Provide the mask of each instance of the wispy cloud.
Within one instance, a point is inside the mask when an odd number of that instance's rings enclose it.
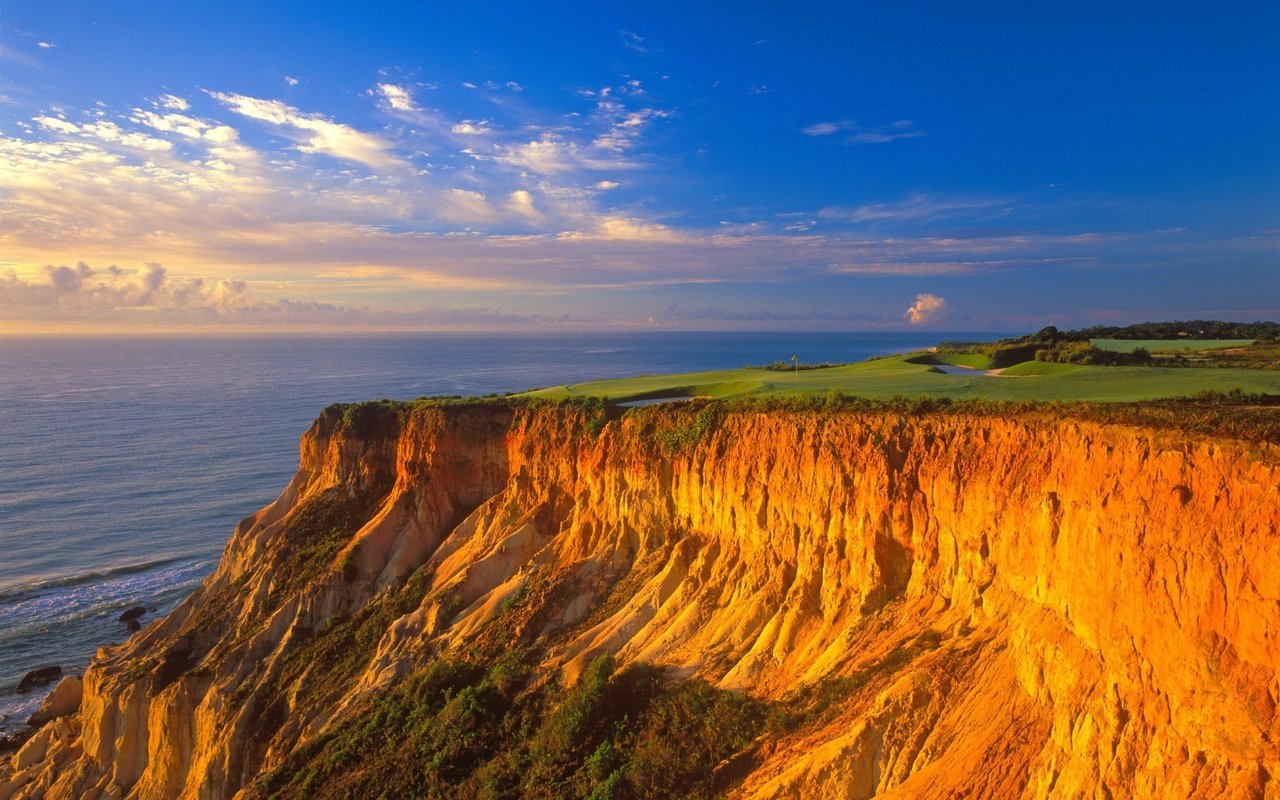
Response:
[[[889,124],[871,128],[866,128],[851,120],[846,119],[835,121],[826,121],[813,124],[801,129],[804,134],[815,137],[822,137],[845,133],[842,139],[843,143],[850,145],[886,143],[902,139],[920,138],[926,135],[923,131],[919,130],[911,120],[903,119]]]
[[[0,43],[0,61],[8,61],[20,64],[29,67],[39,67],[39,62],[31,56]]]
[[[607,101],[602,101],[597,104],[597,114],[610,125],[605,132],[593,140],[592,145],[597,148],[615,153],[620,153],[630,149],[641,135],[645,127],[654,120],[665,119],[671,117],[671,112],[652,108],[628,109],[618,103]]]
[[[56,44],[50,42],[44,41],[40,41],[36,43],[38,47],[44,49],[52,49],[56,47]]]
[[[802,129],[805,134],[811,136],[824,136],[834,134],[842,130],[844,125],[851,124],[847,122],[823,122],[814,124]]]
[[[358,130],[317,113],[305,113],[281,101],[256,98],[238,94],[209,91],[209,95],[242,116],[287,129],[297,136],[297,149],[304,153],[323,154],[337,158],[360,163],[378,169],[392,169],[404,166],[403,162],[392,154],[392,145],[376,135]]]
[[[1006,215],[1011,211],[1015,200],[1005,197],[985,197],[979,196],[915,194],[904,199],[863,205],[855,207],[828,207],[821,210],[818,215],[826,220],[860,223],[895,222],[917,222],[927,220],[962,220],[989,219]]]
[[[654,52],[654,48],[647,38],[626,30],[619,31],[622,46],[637,53],[646,54]]]

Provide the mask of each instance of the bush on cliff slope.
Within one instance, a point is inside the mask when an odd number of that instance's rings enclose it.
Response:
[[[718,791],[716,766],[751,744],[766,721],[766,704],[746,696],[716,689],[701,681],[670,681],[659,668],[638,664],[619,671],[611,657],[593,659],[577,684],[568,688],[532,681],[529,654],[514,650],[486,666],[477,661],[445,656],[373,701],[361,714],[299,751],[256,787],[267,798],[364,797],[589,798],[603,800],[712,796]]]

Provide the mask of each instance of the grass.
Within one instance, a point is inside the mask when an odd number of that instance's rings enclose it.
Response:
[[[991,357],[982,353],[937,353],[930,356],[937,363],[956,366],[962,366],[980,370],[992,369],[994,365]]]
[[[1030,362],[1009,367],[1001,377],[941,374],[922,362],[918,353],[830,368],[801,371],[798,375],[741,369],[647,376],[572,384],[530,392],[523,397],[551,399],[606,397],[615,402],[642,398],[692,396],[723,398],[819,393],[836,390],[856,397],[885,398],[903,395],[958,399],[974,398],[995,400],[1128,402],[1194,395],[1201,392],[1239,390],[1252,394],[1280,394],[1280,371],[1222,368],[1134,366],[1091,366]],[[958,354],[943,354],[952,360]]]
[[[1179,351],[1196,352],[1206,350],[1223,349],[1247,346],[1253,343],[1253,339],[1193,340],[1178,339],[1164,340],[1157,339],[1139,340],[1107,339],[1093,339],[1089,342],[1097,348],[1113,352],[1130,353],[1137,349],[1145,349],[1153,353],[1160,351]]]
[[[1029,361],[1006,368],[1003,372],[1003,376],[1016,377],[1054,375],[1066,374],[1082,369],[1082,365],[1052,362]]]

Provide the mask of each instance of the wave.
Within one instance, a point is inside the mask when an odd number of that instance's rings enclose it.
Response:
[[[109,385],[74,387],[64,388],[39,395],[35,398],[43,401],[54,400],[71,395],[93,394],[107,392],[115,392],[128,389],[131,387],[121,384],[119,385]]]
[[[114,578],[155,570],[179,563],[191,563],[193,559],[181,557],[169,557],[160,559],[97,570],[57,578],[0,588],[0,602],[15,602],[35,598],[53,591],[87,584],[108,581]]]
[[[134,606],[157,607],[171,605],[195,589],[208,574],[212,565],[209,561],[168,562],[166,566],[141,571],[121,572],[95,580],[82,580],[79,584],[48,586],[0,603],[0,673],[11,655],[5,652],[14,640],[23,640],[36,630],[57,638],[76,635],[72,632],[82,623],[91,620],[111,622],[122,609]]]

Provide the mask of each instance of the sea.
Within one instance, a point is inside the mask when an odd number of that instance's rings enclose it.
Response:
[[[118,616],[136,605],[148,609],[143,624],[172,609],[210,573],[237,522],[274,499],[298,467],[298,440],[321,409],[332,403],[382,398],[408,399],[435,394],[482,395],[602,378],[758,365],[799,357],[802,362],[844,362],[924,348],[943,340],[975,337],[942,333],[697,333],[620,332],[581,334],[421,334],[320,336],[204,336],[0,337],[0,733],[19,731],[49,689],[17,692],[23,674],[53,664],[80,675],[98,648],[131,635]]]

